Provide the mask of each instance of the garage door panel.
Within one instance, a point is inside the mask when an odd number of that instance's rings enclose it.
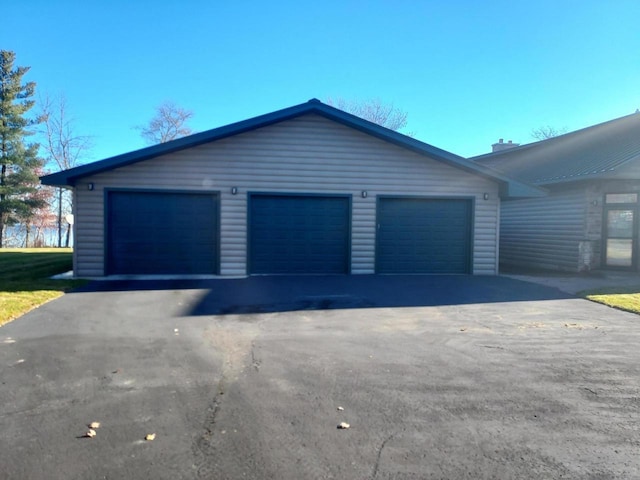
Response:
[[[156,192],[115,191],[108,192],[107,233],[107,274],[212,274],[217,272],[218,258],[218,226],[219,218],[218,198],[215,194]]]
[[[469,273],[471,253],[471,221],[472,205],[470,200],[456,199],[403,198],[380,198],[378,206],[378,223],[376,260],[378,273]]]
[[[257,194],[251,196],[250,213],[249,263],[251,273],[347,273],[349,266],[350,198],[343,196],[274,195]]]

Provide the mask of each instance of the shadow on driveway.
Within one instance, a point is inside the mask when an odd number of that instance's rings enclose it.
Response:
[[[435,306],[565,299],[574,297],[557,289],[500,276],[442,275],[332,275],[328,276],[256,276],[238,279],[180,280],[129,280],[95,281],[75,291],[80,292],[170,290],[198,289],[207,291],[186,315],[215,315],[280,312],[306,310]]]

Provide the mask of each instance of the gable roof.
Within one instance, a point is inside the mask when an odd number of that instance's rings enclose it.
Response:
[[[537,142],[475,157],[470,160],[497,170],[522,181],[541,186],[597,178],[606,178],[618,172],[630,163],[640,159],[640,112],[569,133]]]
[[[160,156],[212,142],[308,114],[316,114],[380,139],[469,172],[498,181],[501,185],[501,195],[511,197],[541,196],[545,194],[539,189],[508,178],[500,173],[459,156],[381,126],[323,103],[316,99],[312,99],[307,102],[253,118],[156,145],[41,177],[41,182],[46,185],[61,186],[74,186],[79,179]]]

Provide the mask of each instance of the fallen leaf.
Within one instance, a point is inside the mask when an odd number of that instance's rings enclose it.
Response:
[[[567,328],[576,328],[581,330],[582,329],[582,325],[577,323],[566,323],[563,325]]]
[[[92,438],[96,436],[96,434],[95,430],[91,429],[89,429],[85,436],[89,438]]]
[[[349,424],[345,422],[341,422],[337,427],[339,429],[346,429],[350,428],[350,424]]]
[[[90,428],[92,429],[96,429],[100,427],[100,422],[91,422],[89,425]]]
[[[461,330],[459,331],[463,332],[467,330],[467,327],[464,327],[459,329]]]
[[[150,434],[148,434],[145,436],[145,440],[149,441],[153,441],[155,438],[156,434],[154,433]]]

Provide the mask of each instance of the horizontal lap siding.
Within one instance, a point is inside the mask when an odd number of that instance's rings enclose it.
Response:
[[[104,204],[103,191],[88,191],[87,184],[83,183],[75,188],[75,197],[74,246],[75,262],[74,266],[75,274],[81,276],[102,276],[104,272]]]
[[[475,206],[473,258],[473,273],[478,274],[493,274],[497,273],[498,256],[499,216],[500,202],[496,193],[490,196],[490,199],[486,201],[482,199],[482,194],[478,194]]]
[[[103,275],[103,187],[219,191],[221,206],[221,274],[226,275],[241,275],[246,273],[246,240],[247,192],[271,192],[352,194],[352,274],[374,273],[375,245],[376,195],[470,196],[475,198],[475,219],[474,274],[496,274],[496,243],[498,198],[495,182],[427,158],[315,115],[307,115],[215,142],[120,168],[85,179],[78,185],[77,258],[79,275]],[[95,191],[87,191],[87,182],[95,183]],[[238,187],[238,195],[231,195],[230,187]],[[483,193],[490,193],[490,200],[483,200]],[[362,189],[368,192],[367,198],[360,197]]]
[[[584,190],[578,189],[560,192],[551,192],[548,197],[503,202],[501,215],[500,256],[501,264],[535,268],[567,270],[577,270],[579,262],[579,245],[585,238],[586,200]]]

